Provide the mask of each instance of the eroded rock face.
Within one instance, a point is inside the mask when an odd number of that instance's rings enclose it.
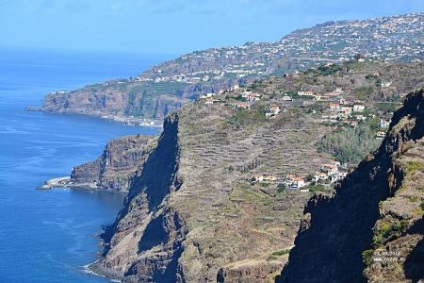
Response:
[[[424,266],[422,242],[424,231],[422,223],[424,191],[422,189],[422,182],[424,174],[424,103],[423,90],[409,95],[405,101],[404,106],[394,114],[388,135],[378,150],[361,162],[358,168],[344,180],[334,197],[316,196],[309,201],[305,211],[305,217],[295,241],[295,247],[290,254],[289,262],[284,268],[278,282],[406,282],[410,280],[416,282],[424,277]]]
[[[138,135],[136,136],[129,136],[123,137],[110,141],[105,148],[102,155],[96,160],[73,168],[71,175],[71,181],[76,185],[86,186],[100,189],[127,192],[131,181],[137,171],[142,170],[145,161],[149,154],[156,144],[156,138],[147,136]]]
[[[106,245],[104,255],[92,268],[97,271],[110,276],[122,279],[126,282],[184,282],[184,275],[179,260],[183,250],[183,242],[187,233],[187,228],[183,218],[165,199],[173,192],[177,191],[182,186],[178,174],[180,151],[178,137],[178,116],[173,116],[166,119],[163,133],[159,139],[156,148],[151,151],[143,167],[131,181],[130,190],[115,223],[102,235]]]

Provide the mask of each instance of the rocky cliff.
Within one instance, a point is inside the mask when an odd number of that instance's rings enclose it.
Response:
[[[318,195],[310,199],[305,209],[302,222],[287,264],[277,282],[417,282],[424,277],[424,253],[423,244],[424,228],[423,224],[424,198],[423,182],[424,170],[424,103],[423,90],[408,95],[402,108],[395,112],[387,136],[378,150],[373,154],[368,155],[358,168],[343,181],[333,196],[325,195]]]
[[[143,166],[131,180],[129,192],[124,205],[115,222],[102,236],[105,246],[102,256],[91,268],[98,272],[128,282],[264,282],[271,281],[287,260],[287,252],[293,244],[297,224],[301,216],[304,204],[310,196],[308,192],[279,190],[278,182],[262,183],[251,181],[255,174],[269,174],[281,177],[285,175],[312,171],[331,158],[328,154],[316,152],[315,142],[326,132],[312,116],[289,110],[278,118],[266,119],[262,104],[253,105],[251,110],[237,110],[230,103],[209,105],[199,102],[185,106],[177,113],[170,116],[165,120],[163,133],[158,140],[157,145],[149,154]]]
[[[71,175],[71,181],[74,186],[86,186],[99,189],[127,192],[131,181],[136,172],[142,170],[145,161],[150,152],[155,147],[156,137],[136,135],[138,136],[129,136],[118,138],[109,142],[100,157],[94,161],[73,168]]]

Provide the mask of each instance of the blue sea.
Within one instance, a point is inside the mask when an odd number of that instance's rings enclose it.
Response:
[[[97,235],[104,226],[112,223],[122,203],[123,195],[115,193],[95,192],[80,190],[58,189],[47,191],[36,190],[45,180],[55,177],[69,175],[73,166],[93,160],[99,156],[108,140],[120,136],[138,133],[152,135],[157,135],[159,130],[154,128],[130,127],[118,123],[92,118],[68,115],[59,115],[25,111],[26,106],[39,107],[42,99],[46,93],[57,90],[69,90],[113,78],[126,78],[137,75],[143,70],[168,58],[164,56],[155,56],[51,51],[16,49],[0,49],[0,250],[0,282],[110,282],[106,279],[85,273],[83,266],[95,260],[99,249]]]

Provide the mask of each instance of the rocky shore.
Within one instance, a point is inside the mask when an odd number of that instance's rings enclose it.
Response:
[[[96,182],[88,183],[83,183],[73,182],[71,178],[72,177],[66,176],[64,177],[59,177],[50,179],[46,181],[44,185],[41,186],[37,189],[44,190],[48,190],[56,188],[78,188],[93,189],[97,189],[99,188]]]

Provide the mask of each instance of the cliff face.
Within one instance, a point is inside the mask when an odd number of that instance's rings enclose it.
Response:
[[[424,277],[423,223],[424,197],[423,185],[424,167],[424,102],[423,91],[409,94],[403,107],[394,113],[388,134],[379,149],[360,163],[359,167],[342,182],[334,196],[319,195],[310,199],[305,209],[305,213],[295,242],[295,246],[290,253],[289,262],[284,268],[278,281],[283,282],[416,282]]]
[[[59,92],[48,94],[43,101],[41,111],[72,114],[80,114],[101,117],[119,117],[138,116],[148,118],[160,119],[167,115],[170,110],[180,107],[186,100],[184,97],[184,86],[176,84],[166,89],[159,92],[153,90],[143,82],[124,81],[122,82],[112,82],[101,84],[90,85],[83,88],[69,92]],[[180,97],[176,97],[176,92],[181,89],[181,93]]]
[[[316,153],[315,140],[309,136],[319,137],[325,133],[320,127],[314,127],[314,118],[306,117],[301,121],[296,120],[297,130],[293,135],[293,125],[289,121],[299,118],[300,113],[288,111],[287,116],[276,119],[267,119],[261,110],[243,113],[252,116],[241,125],[233,125],[234,115],[240,115],[240,111],[229,105],[221,104],[210,106],[200,102],[185,107],[165,120],[163,133],[159,139],[156,148],[150,152],[143,166],[131,180],[129,192],[124,205],[115,222],[103,235],[105,249],[99,261],[91,267],[98,272],[129,282],[255,282],[272,280],[287,260],[286,252],[293,244],[297,224],[302,214],[302,209],[309,195],[298,191],[278,192],[277,183],[269,184],[251,183],[252,176],[265,172],[278,176],[319,168],[326,160],[332,160],[330,155]]]
[[[103,153],[99,158],[92,162],[87,163],[73,168],[71,175],[71,182],[75,185],[87,186],[99,189],[118,191],[128,191],[129,186],[132,179],[136,172],[142,170],[145,161],[148,155],[155,145],[156,138],[145,136],[127,136],[113,140],[107,144]]]
[[[113,277],[124,278],[126,282],[184,282],[184,277],[178,261],[183,250],[182,243],[187,232],[184,221],[173,207],[166,204],[166,197],[179,189],[182,183],[178,175],[180,153],[178,137],[178,116],[166,118],[164,125],[164,131],[158,141],[157,147],[151,152],[142,169],[131,181],[130,190],[115,222],[103,235],[106,246],[103,258],[92,266],[93,269]]]

